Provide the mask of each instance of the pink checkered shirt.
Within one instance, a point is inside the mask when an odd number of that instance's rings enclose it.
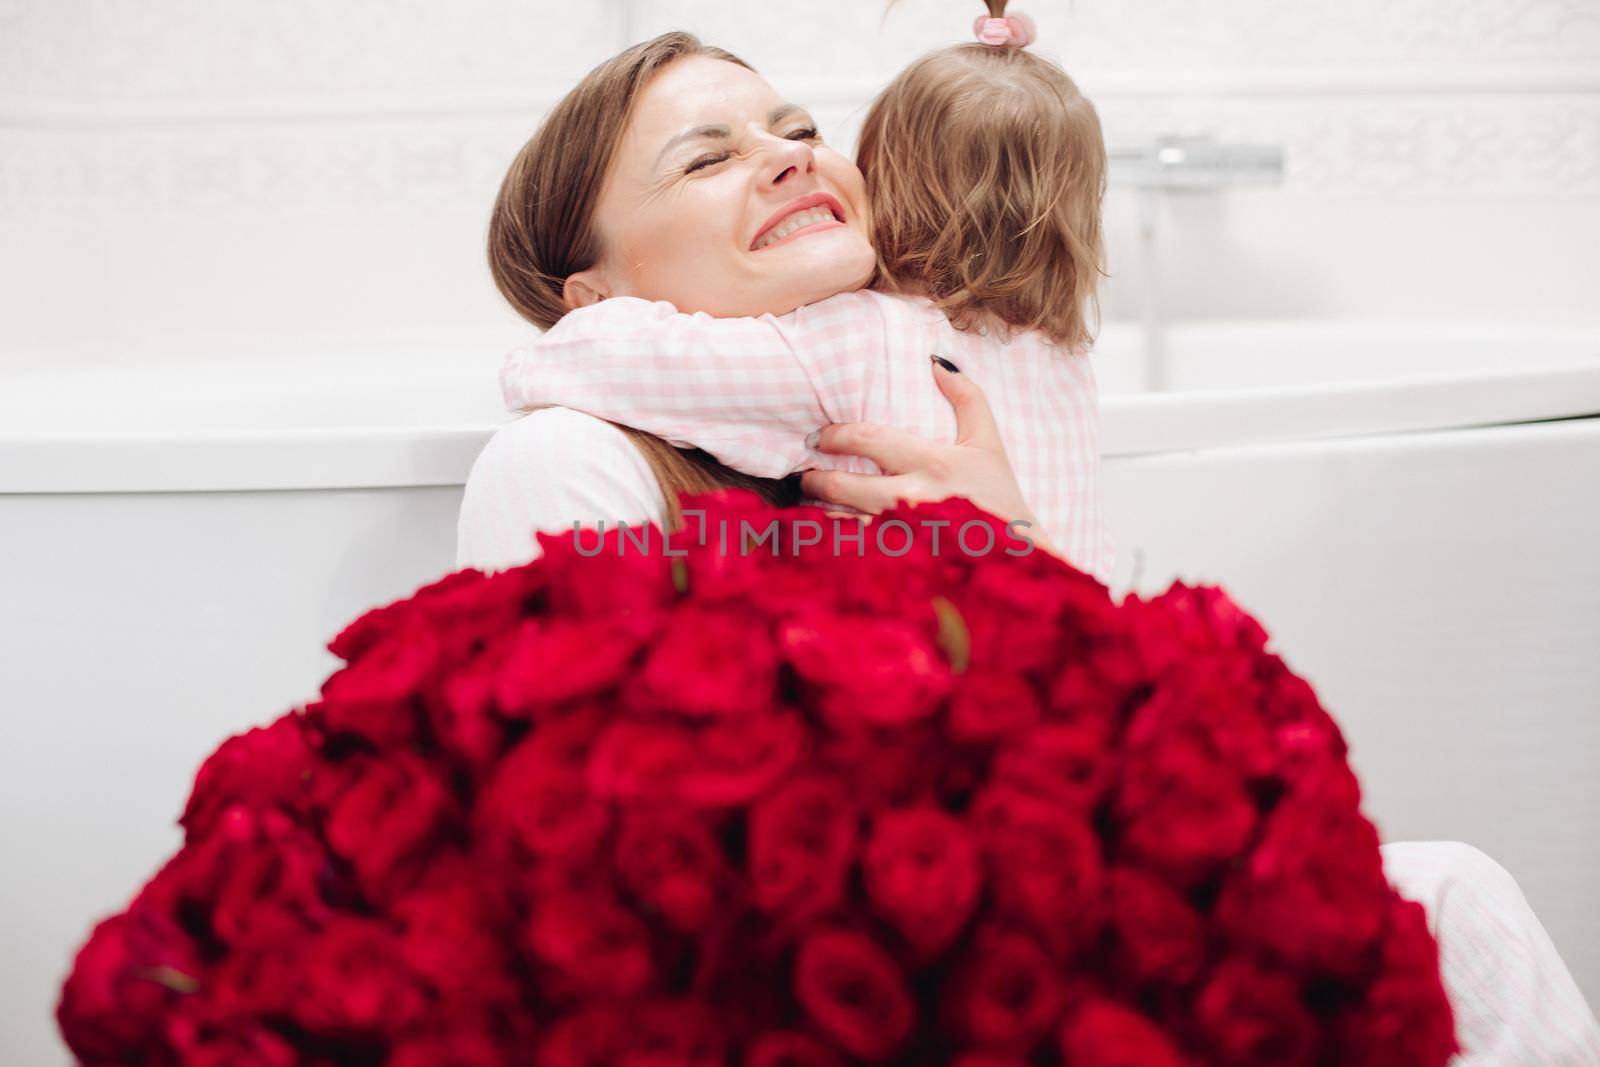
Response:
[[[558,405],[650,432],[679,447],[699,447],[734,469],[773,479],[810,468],[882,473],[872,459],[816,452],[805,445],[806,434],[828,423],[866,422],[890,425],[928,439],[953,443],[958,435],[954,411],[935,381],[929,357],[935,353],[952,361],[985,392],[1021,488],[1050,540],[1077,566],[1109,583],[1115,550],[1103,519],[1096,382],[1087,351],[1055,345],[1038,332],[1021,332],[1004,344],[994,334],[956,330],[928,300],[864,290],[837,295],[780,316],[724,318],[678,312],[670,303],[618,296],[572,312],[539,338],[506,354],[499,381],[509,410]]]

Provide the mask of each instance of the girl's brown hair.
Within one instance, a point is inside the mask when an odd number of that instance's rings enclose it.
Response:
[[[602,254],[594,215],[600,194],[638,94],[656,72],[680,57],[702,56],[749,67],[742,60],[687,33],[672,32],[627,49],[594,69],[556,105],[513,161],[501,185],[489,224],[487,256],[497,288],[520,315],[541,328],[549,329],[569,310],[562,297],[567,277],[594,266]],[[748,488],[779,506],[799,502],[798,476],[780,480],[761,479],[728,468],[700,449],[678,449],[652,434],[619,425],[645,458],[660,483],[666,503],[668,529],[683,525],[677,494],[727,487]]]
[[[900,74],[872,103],[860,135],[857,156],[871,200],[872,240],[878,259],[877,289],[926,293],[959,329],[989,324],[1040,331],[1057,343],[1076,347],[1092,342],[1099,280],[1104,275],[1101,207],[1106,185],[1106,154],[1097,111],[1059,66],[1024,49],[972,43],[930,52]],[[991,17],[1004,14],[1006,0],[987,0]]]

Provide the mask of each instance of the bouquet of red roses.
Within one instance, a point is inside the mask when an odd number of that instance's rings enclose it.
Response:
[[[494,575],[462,570],[354,621],[328,647],[346,662],[309,706],[225,742],[202,766],[182,818],[186,843],[122,912],[96,926],[64,987],[57,1017],[82,1064],[655,1067],[1262,1065],[1443,1065],[1456,1044],[1424,910],[1389,887],[1337,725],[1221,590],[1177,584],[1156,598],[1113,601],[1104,585],[1041,551],[1021,555],[1003,523],[962,500],[899,508],[843,541],[814,536],[835,521],[813,508],[774,511],[746,492],[688,498],[701,520],[669,538],[654,526],[541,538],[543,558]]]

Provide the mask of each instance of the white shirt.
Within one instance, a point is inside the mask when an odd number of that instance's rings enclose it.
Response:
[[[562,407],[530,412],[500,427],[475,461],[468,478],[458,519],[457,567],[475,567],[487,571],[503,569],[536,559],[540,553],[533,531],[570,532],[577,521],[589,528],[603,518],[609,530],[619,523],[630,525],[651,521],[665,524],[666,502],[652,469],[632,441],[617,427],[594,416]]]

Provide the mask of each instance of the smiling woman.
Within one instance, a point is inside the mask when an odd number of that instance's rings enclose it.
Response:
[[[874,267],[862,173],[845,157],[823,144],[814,121],[802,107],[782,101],[764,79],[743,65],[712,56],[690,55],[660,71],[641,91],[596,205],[595,218],[601,253],[592,266],[569,275],[563,288],[567,305],[578,308],[617,295],[668,301],[683,312],[702,311],[719,318],[784,311],[866,285]],[[803,226],[811,240],[785,242],[781,254],[772,236],[797,237]],[[712,114],[718,122],[696,122]]]
[[[824,147],[807,112],[783,100],[737,56],[676,32],[628,49],[594,70],[555,107],[507,171],[490,221],[488,255],[498,289],[524,318],[547,330],[573,308],[616,294],[645,295],[721,315],[784,312],[805,301],[863,285],[872,272],[873,255],[865,234],[865,194],[860,172],[848,159]],[[758,479],[727,468],[699,449],[677,449],[653,435],[570,412],[532,412],[497,435],[482,457],[467,497],[483,506],[462,510],[462,553],[481,550],[502,561],[531,552],[530,528],[555,529],[576,521],[679,521],[676,494],[730,486],[750,488],[776,504],[798,502],[798,481]],[[799,144],[811,147],[816,169],[846,225],[827,239],[829,255],[781,256],[785,270],[767,270],[773,259],[753,256],[753,243],[771,208],[752,224],[748,200],[729,203],[731,158],[762,158],[774,177],[787,177]],[[582,467],[552,463],[552,451],[582,460]],[[499,518],[519,504],[508,528]],[[530,485],[531,470],[545,475]]]

